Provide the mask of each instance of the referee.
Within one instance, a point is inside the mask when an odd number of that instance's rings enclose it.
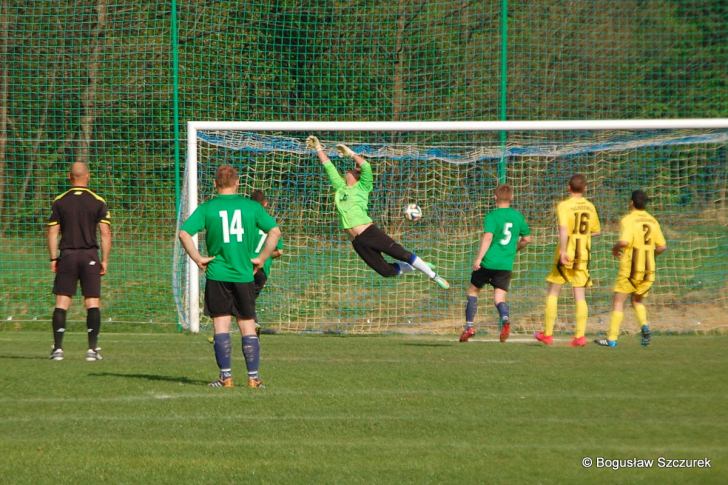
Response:
[[[88,166],[81,162],[76,162],[71,165],[69,176],[71,188],[57,196],[52,205],[52,213],[48,221],[47,243],[50,259],[51,270],[56,274],[53,289],[56,299],[52,320],[54,344],[50,359],[59,361],[64,359],[62,344],[66,326],[67,311],[77,290],[77,282],[80,281],[87,314],[88,348],[86,355],[86,361],[103,360],[97,345],[101,322],[100,311],[101,277],[106,273],[111,246],[110,216],[105,200],[88,188],[90,174]],[[101,260],[98,255],[99,246],[96,235],[97,225],[101,234]]]

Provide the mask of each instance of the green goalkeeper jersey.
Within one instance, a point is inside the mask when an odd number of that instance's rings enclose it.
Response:
[[[339,216],[341,227],[346,229],[373,222],[367,213],[369,193],[373,190],[373,176],[371,166],[367,161],[360,165],[361,172],[361,176],[358,182],[352,186],[348,186],[345,181],[338,172],[335,166],[329,161],[323,165],[335,192],[335,204]]]
[[[493,233],[493,238],[491,244],[480,265],[486,269],[512,271],[514,261],[517,251],[517,245],[520,237],[530,235],[530,229],[524,217],[517,209],[509,208],[498,208],[487,214],[484,220],[484,233]]]
[[[203,230],[206,230],[205,239],[208,256],[215,256],[207,266],[206,277],[211,280],[235,283],[245,283],[254,281],[252,260],[260,240],[259,229],[267,233],[277,225],[275,219],[267,213],[259,203],[235,194],[217,196],[200,205],[180,228],[192,236]]]

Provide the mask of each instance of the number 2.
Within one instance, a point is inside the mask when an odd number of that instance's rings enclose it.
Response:
[[[644,225],[642,226],[644,235],[643,234],[644,240],[644,244],[649,246],[652,242],[650,235],[651,237],[651,229],[650,225],[646,224],[642,224]]]

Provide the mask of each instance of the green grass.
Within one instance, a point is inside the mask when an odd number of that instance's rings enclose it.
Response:
[[[530,343],[456,343],[453,338],[263,335],[262,373],[268,389],[208,389],[205,384],[217,375],[212,348],[204,335],[103,333],[104,362],[84,362],[85,334],[73,331],[66,336],[66,361],[47,361],[50,333],[4,331],[0,333],[1,384],[0,405],[0,466],[4,480],[14,483],[400,483],[638,483],[728,483],[728,337],[658,336],[649,349],[640,348],[636,338],[624,337],[617,349],[567,347],[562,343],[549,348]],[[639,470],[585,469],[580,465],[583,456],[615,458],[711,458],[710,470],[643,469]],[[237,337],[233,370],[241,383],[244,372]]]

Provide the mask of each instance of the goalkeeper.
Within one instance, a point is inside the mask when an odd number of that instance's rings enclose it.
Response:
[[[343,178],[324,151],[323,147],[317,137],[309,136],[306,141],[307,148],[315,150],[327,174],[335,192],[335,204],[342,228],[349,234],[354,249],[364,262],[382,276],[389,277],[401,275],[416,269],[424,273],[443,289],[449,289],[449,283],[443,278],[435,273],[427,263],[413,253],[405,249],[374,224],[368,213],[368,197],[373,188],[373,176],[370,163],[343,144],[335,146],[341,155],[353,159],[356,165],[353,169],[347,170]],[[385,260],[382,252],[400,261],[390,263]]]

